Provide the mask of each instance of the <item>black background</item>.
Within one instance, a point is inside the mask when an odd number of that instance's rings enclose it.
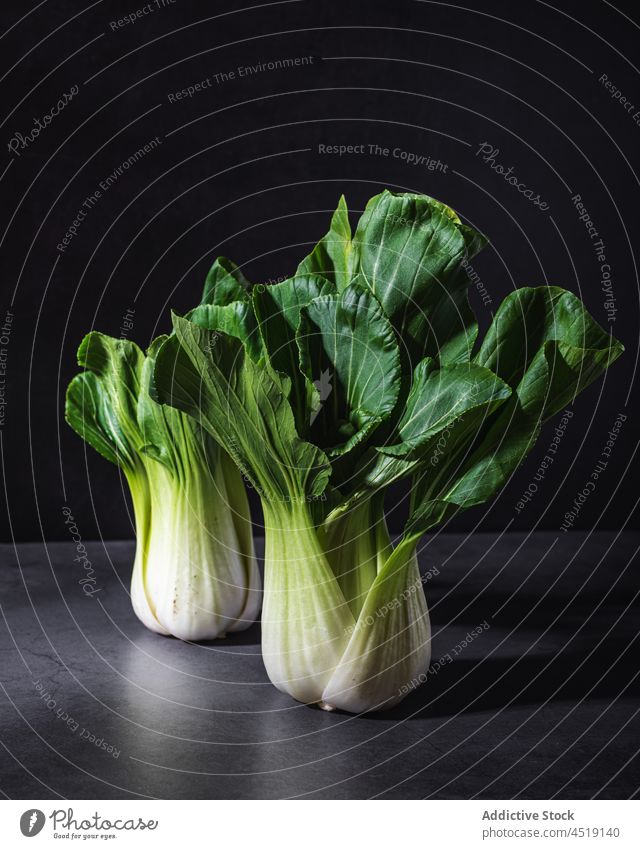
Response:
[[[595,465],[619,412],[628,416],[605,472],[577,518],[575,528],[621,528],[633,522],[637,475],[633,380],[638,346],[638,278],[634,251],[637,234],[639,126],[598,80],[605,73],[640,111],[640,88],[635,60],[640,32],[631,9],[602,2],[567,2],[558,10],[544,3],[468,2],[465,8],[436,2],[294,2],[250,4],[175,2],[113,32],[110,23],[144,5],[133,2],[60,3],[2,2],[1,198],[0,211],[3,305],[15,315],[7,351],[6,415],[1,444],[8,518],[4,539],[66,539],[61,509],[68,504],[84,537],[127,538],[133,532],[118,471],[85,447],[62,421],[62,402],[80,340],[92,327],[119,336],[125,311],[135,309],[132,337],[143,346],[169,326],[169,308],[184,311],[197,301],[208,266],[219,253],[234,258],[253,282],[287,275],[326,228],[328,217],[342,191],[355,214],[382,188],[427,193],[447,202],[492,242],[473,264],[493,302],[487,306],[473,296],[483,326],[504,295],[517,286],[556,283],[579,293],[594,316],[627,345],[625,357],[579,398],[555,462],[529,505],[518,516],[514,504],[531,481],[553,435],[552,422],[514,480],[490,507],[469,512],[447,527],[458,529],[557,528]],[[618,313],[609,325],[593,246],[570,198],[579,192],[606,243]],[[63,255],[56,249],[84,201],[115,168],[156,135],[163,143],[120,177],[89,212]],[[319,154],[318,144],[361,144],[395,148],[443,160],[447,172],[430,172],[390,156]],[[498,158],[550,204],[546,213],[531,204],[475,155],[482,141],[500,149]],[[24,134],[76,83],[79,93],[19,158],[6,149],[15,132]],[[263,72],[217,84],[213,74],[274,60],[312,55],[312,64]],[[167,95],[209,77],[212,87],[172,104]]]

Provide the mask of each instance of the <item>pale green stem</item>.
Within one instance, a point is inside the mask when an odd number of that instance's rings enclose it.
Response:
[[[263,658],[270,678],[277,688],[306,703],[318,702],[346,647],[354,620],[326,556],[306,503],[284,504],[264,499],[263,503],[265,518],[265,580],[262,624],[263,642]]]
[[[388,709],[400,702],[428,670],[430,659],[430,623],[415,551],[416,539],[405,539],[398,544],[377,576],[367,596],[355,626],[353,634],[339,665],[323,693],[323,700],[325,704],[355,713]]]
[[[327,557],[353,615],[357,618],[376,576],[391,552],[391,545],[380,498],[373,498],[365,501],[333,520],[323,528],[322,539]]]

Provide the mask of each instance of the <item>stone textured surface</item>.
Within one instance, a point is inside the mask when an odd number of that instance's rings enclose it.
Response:
[[[638,609],[634,605],[640,582],[636,553],[640,535],[566,534],[445,536],[432,537],[421,554],[422,567],[440,572],[425,584],[432,615],[434,661],[445,659],[439,671],[392,713],[355,717],[298,705],[269,685],[260,655],[260,625],[220,642],[194,645],[150,634],[134,617],[128,597],[128,579],[133,549],[132,543],[87,544],[99,592],[87,598],[78,581],[85,576],[71,544],[1,546],[0,584],[4,620],[0,627],[0,790],[10,798],[315,798],[418,797],[469,798],[628,797],[640,787],[638,655]],[[455,647],[485,620],[490,626],[454,656]]]

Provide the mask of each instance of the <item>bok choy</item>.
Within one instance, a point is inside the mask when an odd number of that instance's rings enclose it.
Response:
[[[430,197],[385,191],[370,201],[353,234],[342,198],[326,235],[289,279],[275,284],[249,286],[229,260],[219,260],[210,275],[203,304],[184,317],[174,316],[174,332],[157,350],[154,377],[155,399],[186,413],[221,445],[262,499],[265,531],[265,593],[262,623],[264,662],[273,684],[299,701],[358,713],[392,707],[405,696],[408,684],[427,670],[430,659],[430,623],[416,556],[417,543],[426,532],[468,507],[484,503],[498,493],[533,446],[545,421],[562,409],[620,355],[623,347],[597,325],[576,296],[555,286],[514,290],[501,304],[483,340],[468,298],[469,281],[463,265],[485,245],[485,238],[461,222],[455,211]],[[385,520],[385,495],[392,484],[405,480],[410,484],[409,516],[400,538],[392,544]]]
[[[186,640],[212,639],[250,626],[258,614],[261,600],[261,583],[254,556],[248,503],[241,477],[228,456],[193,419],[172,408],[158,405],[149,394],[157,350],[167,337],[157,338],[145,356],[135,343],[92,332],[85,337],[78,352],[78,363],[85,369],[69,383],[66,401],[66,418],[71,427],[108,460],[120,467],[127,481],[133,504],[137,544],[131,584],[132,605],[138,618],[152,631]]]

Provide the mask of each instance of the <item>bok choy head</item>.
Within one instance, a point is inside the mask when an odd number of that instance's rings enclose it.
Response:
[[[260,580],[253,552],[247,500],[239,472],[209,434],[183,412],[159,405],[149,396],[156,354],[166,337],[159,337],[145,355],[134,343],[93,332],[85,336],[78,353],[78,363],[86,369],[71,381],[66,396],[66,418],[71,427],[104,457],[121,468],[128,482],[133,504],[136,529],[136,549],[131,588],[132,603],[137,616],[151,630],[189,640],[211,639],[247,627],[256,619],[260,602]]]
[[[233,285],[235,267],[223,259],[212,269],[205,303],[183,318],[174,316],[174,332],[158,351],[155,372],[157,399],[187,413],[219,442],[262,498],[266,538],[263,649],[265,664],[273,683],[299,700],[358,712],[391,707],[407,693],[407,683],[428,669],[430,653],[429,620],[416,559],[416,545],[422,534],[461,510],[487,501],[500,490],[532,447],[544,422],[567,404],[619,356],[623,347],[596,324],[575,295],[556,287],[518,289],[503,301],[483,341],[468,299],[469,280],[463,265],[486,243],[484,237],[462,223],[455,212],[432,197],[384,192],[371,200],[352,234],[344,198],[333,216],[328,233],[288,279],[272,285]],[[385,522],[385,494],[393,483],[408,480],[411,488],[409,515],[401,538],[392,546]]]

